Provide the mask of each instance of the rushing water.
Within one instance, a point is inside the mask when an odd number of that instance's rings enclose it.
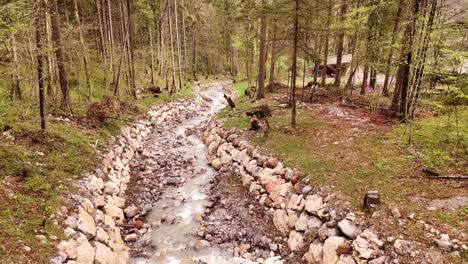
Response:
[[[190,119],[184,121],[173,130],[167,132],[164,137],[160,139],[158,143],[165,153],[175,152],[182,155],[183,159],[193,159],[194,175],[179,175],[184,178],[184,184],[178,187],[170,187],[166,188],[158,201],[153,206],[152,214],[147,218],[149,223],[160,222],[163,217],[168,215],[175,216],[177,221],[173,224],[162,223],[154,228],[151,234],[152,244],[154,251],[149,259],[138,258],[132,259],[132,263],[162,264],[195,263],[199,260],[202,263],[217,264],[224,263],[232,257],[232,253],[225,252],[219,249],[210,247],[199,249],[194,248],[199,239],[197,235],[201,228],[199,220],[207,205],[207,194],[211,180],[216,176],[217,172],[208,166],[206,158],[207,154],[207,149],[201,138],[200,132],[186,137],[186,130],[198,130],[204,126],[211,116],[226,106],[222,88],[225,84],[212,84],[203,88],[196,100],[200,102],[209,97],[209,109]],[[173,143],[178,140],[177,144]]]

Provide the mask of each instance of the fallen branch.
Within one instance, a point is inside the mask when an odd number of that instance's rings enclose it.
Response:
[[[468,180],[468,175],[446,175],[444,176],[430,176],[427,178],[431,179],[436,180],[442,179],[447,180]]]

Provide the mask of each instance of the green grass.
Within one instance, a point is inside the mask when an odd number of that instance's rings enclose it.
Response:
[[[457,173],[466,173],[466,171],[460,170],[467,167],[468,153],[468,126],[466,125],[468,121],[468,109],[463,109],[456,114],[454,113],[448,114],[440,117],[420,120],[413,123],[399,126],[395,131],[400,137],[402,146],[411,146],[420,152],[421,162],[427,167],[442,174]]]
[[[46,237],[57,236],[60,240],[63,236],[61,229],[54,224],[50,215],[55,213],[64,204],[62,198],[65,194],[76,192],[72,184],[87,172],[93,171],[99,158],[97,151],[105,148],[109,143],[110,136],[117,134],[122,126],[135,119],[140,118],[140,114],[123,114],[116,120],[110,119],[96,128],[84,126],[77,123],[56,121],[54,115],[62,113],[55,107],[53,101],[48,99],[47,133],[41,133],[36,98],[27,98],[23,101],[12,102],[8,99],[6,83],[0,82],[0,132],[6,126],[11,126],[13,135],[16,139],[14,143],[8,142],[0,137],[0,263],[46,263],[49,256],[54,253],[56,242],[49,239],[45,244],[39,243],[35,236],[43,233]],[[112,91],[105,88],[102,73],[95,72],[92,79],[94,93],[90,103],[87,99],[82,87],[85,83],[71,82],[71,94],[74,117],[84,117],[91,102],[99,101],[104,95],[112,95]],[[144,94],[144,99],[136,100],[128,96],[121,97],[128,103],[138,107],[139,113],[144,114],[152,105],[176,99],[193,97],[192,83],[187,82],[186,87],[172,96],[164,93],[157,98],[150,94]],[[27,253],[22,250],[23,245],[31,247],[32,251]],[[2,181],[7,181],[11,184],[6,188]]]
[[[370,190],[379,190],[385,205],[399,207],[403,214],[415,213],[425,219],[443,224],[447,223],[463,230],[467,230],[465,208],[450,212],[427,211],[424,205],[407,201],[413,197],[421,197],[429,199],[444,198],[460,195],[467,196],[467,190],[459,187],[455,182],[438,181],[425,179],[421,167],[421,162],[427,166],[431,164],[443,174],[454,172],[462,173],[466,166],[466,152],[462,153],[460,146],[466,146],[467,133],[465,128],[459,130],[458,137],[453,121],[451,127],[447,127],[447,116],[420,120],[412,126],[412,145],[408,145],[408,125],[399,125],[354,137],[350,135],[351,126],[341,123],[336,123],[320,114],[299,109],[297,117],[297,129],[290,129],[290,109],[274,108],[273,116],[269,120],[271,128],[266,138],[262,133],[246,133],[252,143],[266,149],[281,159],[288,166],[300,169],[304,174],[304,179],[308,179],[312,185],[332,187],[343,195],[345,201],[349,201],[356,210],[360,210],[364,194]],[[259,105],[248,100],[239,100],[237,111],[223,110],[218,116],[224,119],[224,128],[239,128],[247,131],[250,126],[249,118],[245,116],[245,110]],[[417,148],[421,155],[421,160],[412,154],[411,148]],[[461,125],[466,117],[466,112],[459,116]],[[275,102],[269,99],[263,102],[274,106]]]

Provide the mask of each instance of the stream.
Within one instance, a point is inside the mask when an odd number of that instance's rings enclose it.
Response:
[[[158,201],[154,203],[151,211],[146,220],[154,228],[148,233],[152,242],[147,246],[151,249],[145,257],[134,257],[130,263],[140,264],[165,263],[171,264],[186,263],[226,263],[232,256],[232,252],[201,244],[197,234],[201,228],[200,221],[206,208],[209,203],[208,194],[211,184],[217,172],[209,166],[206,158],[207,149],[201,138],[202,130],[209,118],[223,108],[226,104],[223,94],[224,83],[203,86],[196,99],[198,104],[208,104],[204,111],[200,111],[191,118],[183,121],[169,130],[150,137],[145,144],[145,153],[151,153],[152,159],[147,157],[146,164],[153,165],[157,168],[171,168],[167,170],[155,170],[155,173],[160,173],[159,177],[168,177],[167,186],[160,192]]]

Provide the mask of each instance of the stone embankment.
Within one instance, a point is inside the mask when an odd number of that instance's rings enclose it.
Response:
[[[196,103],[192,100],[178,100],[166,104],[155,106],[148,112],[146,118],[121,129],[120,135],[116,138],[115,143],[102,158],[102,163],[93,174],[86,177],[79,184],[80,194],[71,196],[69,200],[76,207],[70,211],[64,222],[65,235],[68,239],[60,242],[58,246],[59,253],[50,260],[51,263],[86,264],[104,264],[127,263],[129,259],[129,249],[122,236],[122,229],[126,226],[124,208],[126,201],[125,193],[130,179],[130,162],[143,151],[142,140],[151,133],[153,128],[167,122],[173,122],[196,110]]]
[[[384,255],[383,248],[385,243],[370,229],[363,230],[358,219],[355,214],[351,212],[345,213],[333,208],[332,205],[336,195],[314,187],[302,185],[299,181],[300,173],[292,168],[285,167],[283,163],[272,157],[264,154],[244,140],[243,140],[234,132],[224,130],[218,121],[212,121],[207,127],[204,134],[204,140],[208,148],[208,162],[217,170],[230,169],[236,177],[240,177],[243,185],[273,219],[274,226],[285,238],[292,258],[298,258],[307,263],[346,264],[368,262],[373,264],[389,262],[389,259]],[[406,241],[399,240],[397,244],[402,245],[400,250],[405,250]]]

